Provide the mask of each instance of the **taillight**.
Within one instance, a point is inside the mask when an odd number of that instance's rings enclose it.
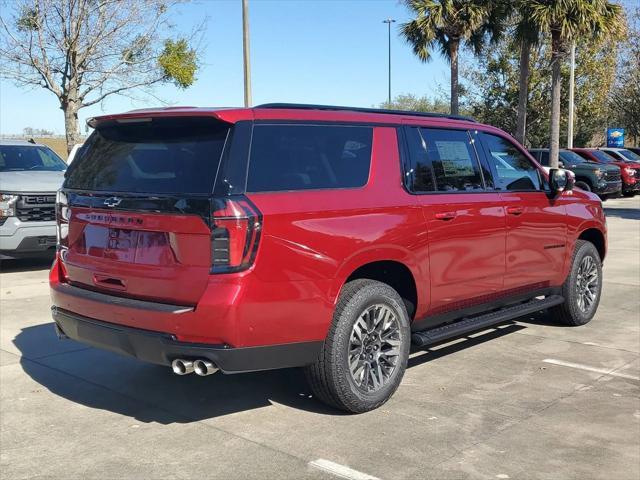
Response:
[[[70,217],[70,211],[66,194],[63,191],[59,190],[56,196],[56,220],[57,226],[56,230],[57,236],[57,250],[59,254],[59,258],[64,262],[68,248],[69,221]]]
[[[262,224],[262,217],[257,208],[244,195],[213,199],[211,237],[211,273],[229,273],[244,270],[250,267],[254,261],[258,246]]]

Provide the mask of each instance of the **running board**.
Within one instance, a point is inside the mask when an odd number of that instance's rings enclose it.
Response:
[[[448,339],[459,336],[526,315],[528,315],[564,303],[564,297],[557,295],[553,295],[540,299],[534,299],[527,302],[508,307],[478,316],[467,318],[435,328],[417,332],[412,334],[412,342],[418,346],[424,346],[436,343]]]

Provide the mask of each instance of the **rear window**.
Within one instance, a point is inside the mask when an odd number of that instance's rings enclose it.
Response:
[[[155,119],[138,123],[115,123],[100,127],[94,132],[85,144],[69,170],[65,184],[66,188],[94,191],[167,194],[171,193],[210,194],[213,189],[213,184],[229,129],[229,125],[212,119],[200,118]]]
[[[371,157],[373,134],[373,127],[355,126],[283,125],[256,125],[253,130],[247,184],[247,192],[263,192],[320,189],[352,188],[364,186],[368,180]]]

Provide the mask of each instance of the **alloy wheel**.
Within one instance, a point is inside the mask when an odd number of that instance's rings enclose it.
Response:
[[[367,308],[358,318],[352,329],[349,345],[349,367],[352,379],[359,388],[366,392],[373,392],[378,390],[388,383],[396,368],[400,354],[401,341],[400,326],[397,316],[387,305],[377,304]]]
[[[580,264],[577,275],[576,286],[577,302],[579,309],[586,314],[593,306],[598,296],[599,276],[596,262],[593,257],[588,255],[583,258]]]

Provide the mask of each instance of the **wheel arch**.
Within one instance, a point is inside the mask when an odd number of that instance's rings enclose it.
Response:
[[[587,177],[580,175],[576,175],[575,182],[581,182],[587,184],[590,188],[592,191],[594,187],[592,180],[588,177]]]
[[[396,290],[404,302],[411,321],[415,316],[420,304],[424,300],[428,286],[428,276],[423,275],[420,269],[412,263],[406,252],[392,249],[385,252],[384,256],[379,254],[373,256],[371,252],[364,252],[344,264],[336,277],[332,290],[332,295],[335,302],[344,285],[350,281],[363,278],[380,281],[390,286]]]
[[[597,249],[601,259],[603,261],[605,257],[606,253],[606,241],[604,233],[600,229],[593,227],[588,227],[580,232],[577,238],[579,240],[584,240],[589,242],[593,244]]]

